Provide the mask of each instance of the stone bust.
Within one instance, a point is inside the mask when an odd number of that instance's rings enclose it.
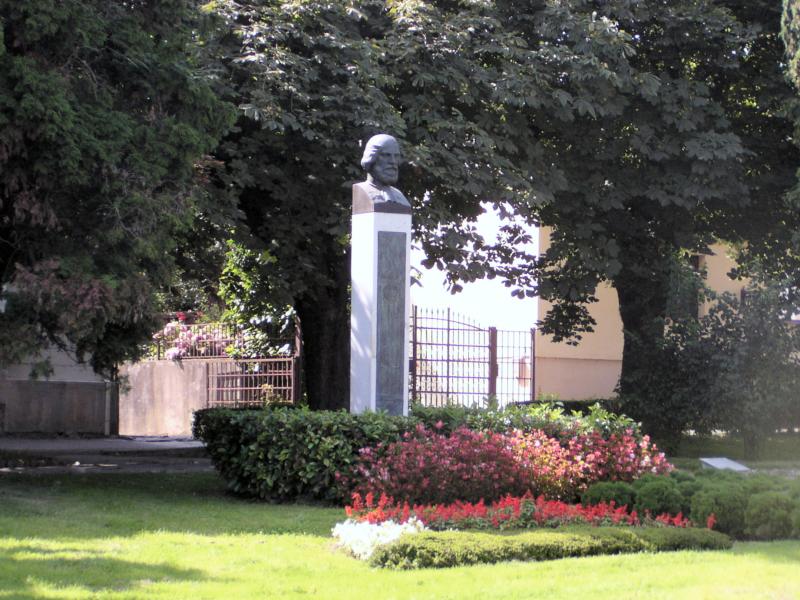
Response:
[[[398,179],[401,156],[399,144],[393,136],[385,134],[379,134],[370,138],[365,147],[361,161],[361,165],[367,172],[366,181],[353,185],[353,212],[410,212],[410,204],[403,194],[393,186]],[[367,203],[372,206],[367,207]]]

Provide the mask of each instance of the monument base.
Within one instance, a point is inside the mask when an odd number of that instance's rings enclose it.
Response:
[[[408,415],[408,360],[410,299],[409,295],[411,222],[410,209],[400,212],[392,202],[391,211],[381,211],[381,206],[377,204],[373,212],[359,212],[353,215],[351,245],[352,292],[351,319],[350,412],[381,411],[396,415]]]

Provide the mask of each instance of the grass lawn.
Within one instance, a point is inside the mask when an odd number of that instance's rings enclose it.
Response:
[[[252,598],[345,598],[349,599],[428,598],[800,598],[800,542],[741,543],[728,552],[646,554],[572,559],[543,563],[514,563],[440,570],[397,572],[376,570],[331,548],[330,528],[344,516],[340,509],[255,503],[226,496],[221,481],[213,474],[157,475],[0,475],[0,599],[87,598],[241,599]]]
[[[758,460],[745,460],[744,455],[744,448],[741,439],[732,435],[708,436],[684,436],[674,455],[669,457],[670,461],[680,468],[700,468],[699,457],[727,457],[740,462],[752,468],[759,469],[792,470],[800,470],[800,433],[771,436],[765,440],[761,455]]]

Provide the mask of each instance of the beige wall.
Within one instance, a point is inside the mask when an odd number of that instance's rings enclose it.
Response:
[[[718,292],[729,292],[738,295],[745,286],[746,282],[731,279],[728,274],[736,264],[726,246],[719,244],[710,247],[713,254],[701,256],[700,268],[706,270],[706,283],[709,288]],[[708,311],[709,303],[706,303],[700,306],[700,316],[705,315]]]
[[[206,360],[194,360],[180,361],[146,361],[125,365],[120,373],[128,379],[120,393],[119,408],[119,435],[159,435],[190,436],[193,411],[206,407],[207,381]]]
[[[620,374],[623,343],[622,326],[616,292],[610,285],[602,284],[597,291],[598,302],[589,306],[589,311],[596,322],[593,333],[585,334],[577,346],[554,342],[551,337],[536,331],[536,382],[537,394],[555,395],[561,399],[577,399],[606,398],[613,395]],[[735,264],[726,251],[725,246],[718,244],[711,247],[713,254],[701,257],[701,266],[707,270],[707,285],[716,291],[738,293],[744,286],[744,282],[731,280],[727,274]],[[543,227],[540,231],[540,252],[545,250],[549,242],[549,230]],[[539,318],[543,318],[551,304],[539,299]],[[707,311],[707,306],[700,306],[701,315]]]
[[[38,356],[29,358],[22,362],[4,369],[0,370],[0,379],[18,381],[29,380],[31,369],[35,363],[48,359],[53,370],[52,374],[41,381],[60,382],[86,382],[103,383],[104,379],[95,373],[89,365],[79,363],[68,354],[56,349],[49,349]]]

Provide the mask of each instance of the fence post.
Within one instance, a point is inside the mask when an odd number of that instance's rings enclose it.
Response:
[[[445,405],[449,404],[450,398],[450,347],[451,339],[450,341],[451,327],[451,311],[449,306],[447,310],[446,346],[446,372],[445,385],[446,389],[445,396]]]
[[[535,328],[531,328],[530,332],[530,399],[532,402],[536,400],[536,389],[535,385],[536,381],[536,364],[535,341]]]
[[[292,358],[292,387],[291,396],[293,404],[297,405],[300,401],[302,388],[301,384],[302,372],[303,343],[302,332],[302,325],[299,318],[295,317],[295,329],[294,350]]]
[[[412,340],[412,354],[410,367],[411,379],[411,399],[412,401],[416,400],[417,392],[417,327],[418,323],[417,318],[417,307],[415,304],[412,308],[412,330],[411,334]]]
[[[496,396],[497,392],[497,378],[498,374],[497,353],[497,327],[488,327],[489,339],[489,362],[488,395],[491,396]]]

